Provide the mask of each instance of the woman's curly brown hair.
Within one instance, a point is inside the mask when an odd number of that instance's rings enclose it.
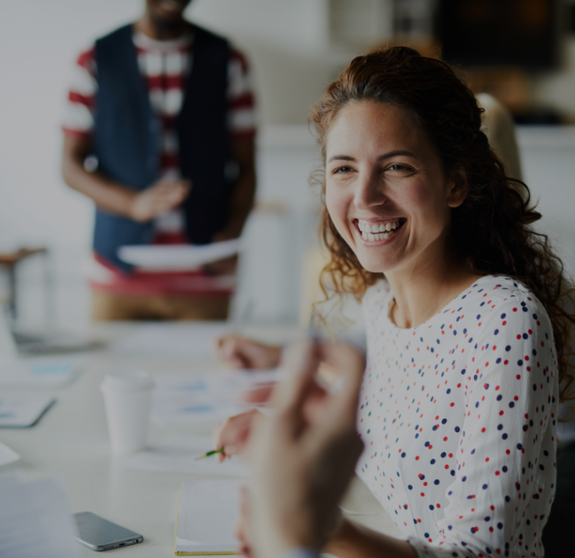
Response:
[[[491,149],[487,138],[481,130],[481,112],[474,95],[446,62],[422,56],[409,47],[391,47],[354,58],[325,92],[318,104],[313,108],[310,117],[317,130],[325,168],[325,148],[326,136],[335,117],[347,103],[366,101],[386,103],[403,108],[413,124],[422,128],[435,147],[447,174],[463,169],[467,176],[469,192],[463,204],[452,210],[450,242],[456,256],[476,274],[504,274],[521,281],[536,295],[548,312],[552,324],[558,361],[561,397],[568,398],[575,379],[571,363],[571,329],[575,321],[570,304],[572,299],[563,276],[563,264],[551,249],[547,236],[530,227],[542,217],[530,204],[530,191],[523,182],[507,177],[502,163]],[[322,271],[321,286],[327,297],[350,293],[361,300],[367,288],[381,279],[382,275],[365,270],[333,224],[324,204],[321,226],[322,237],[331,255],[331,260]],[[321,168],[319,181],[325,195],[325,169]]]

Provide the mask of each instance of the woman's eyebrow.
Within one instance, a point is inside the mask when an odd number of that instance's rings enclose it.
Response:
[[[355,161],[356,159],[350,156],[342,155],[334,155],[328,159],[328,162],[331,162],[336,160],[351,161]]]
[[[417,158],[415,154],[409,151],[405,150],[397,150],[385,154],[378,157],[378,160],[383,160],[394,157],[395,156],[407,156],[413,158]]]
[[[378,161],[385,160],[391,158],[395,156],[407,156],[413,158],[417,158],[416,155],[409,151],[405,150],[397,150],[382,155],[378,157]],[[335,160],[344,161],[350,161],[355,162],[356,160],[355,158],[350,156],[344,155],[334,155],[328,159],[328,162],[337,161]]]

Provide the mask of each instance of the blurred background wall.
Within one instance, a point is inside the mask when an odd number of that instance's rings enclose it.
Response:
[[[575,62],[574,3],[567,0],[452,0],[239,0],[194,0],[187,12],[189,18],[227,36],[250,57],[257,95],[260,130],[258,141],[258,202],[262,209],[253,215],[246,232],[250,247],[243,263],[241,293],[245,300],[253,300],[253,320],[296,321],[301,294],[302,256],[313,242],[318,202],[306,179],[319,160],[314,140],[306,124],[309,109],[329,82],[353,55],[370,45],[400,41],[437,53],[441,40],[451,45],[449,55],[466,69],[473,88],[492,92],[516,112],[519,134],[526,179],[546,216],[544,226],[556,241],[571,273],[575,268],[575,226],[571,215],[575,202],[575,131]],[[19,246],[47,246],[50,250],[55,297],[51,319],[60,328],[73,329],[89,322],[89,295],[83,267],[89,253],[93,218],[92,202],[67,188],[60,177],[61,117],[72,65],[78,53],[97,37],[140,16],[144,0],[0,0],[0,38],[0,252]],[[524,22],[536,34],[550,21],[552,50],[548,64],[532,65],[526,59],[498,64],[468,59],[468,51],[458,51],[459,40],[448,33],[470,18],[477,22],[497,5],[506,7],[513,21]],[[43,316],[42,261],[31,257],[18,269],[20,316],[22,324],[41,325]],[[484,27],[475,28],[474,43],[479,53],[499,40],[500,33],[486,18]],[[5,281],[0,287],[0,298],[8,296]]]

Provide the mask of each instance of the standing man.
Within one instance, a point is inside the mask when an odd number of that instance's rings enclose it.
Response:
[[[182,14],[191,0],[146,0],[144,14],[136,23],[125,26],[96,41],[94,47],[79,56],[65,114],[62,172],[66,184],[93,199],[97,206],[93,248],[99,277],[92,282],[94,298],[93,319],[223,319],[227,316],[235,262],[228,259],[200,272],[144,273],[118,259],[117,249],[124,245],[207,243],[239,237],[252,206],[255,192],[254,149],[255,124],[254,103],[246,59],[223,38],[185,20]]]

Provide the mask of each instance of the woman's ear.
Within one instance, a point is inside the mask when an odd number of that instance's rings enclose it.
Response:
[[[451,175],[449,190],[447,196],[447,203],[448,207],[455,208],[460,206],[464,201],[468,195],[469,189],[466,172],[464,168],[461,168],[452,172]]]

